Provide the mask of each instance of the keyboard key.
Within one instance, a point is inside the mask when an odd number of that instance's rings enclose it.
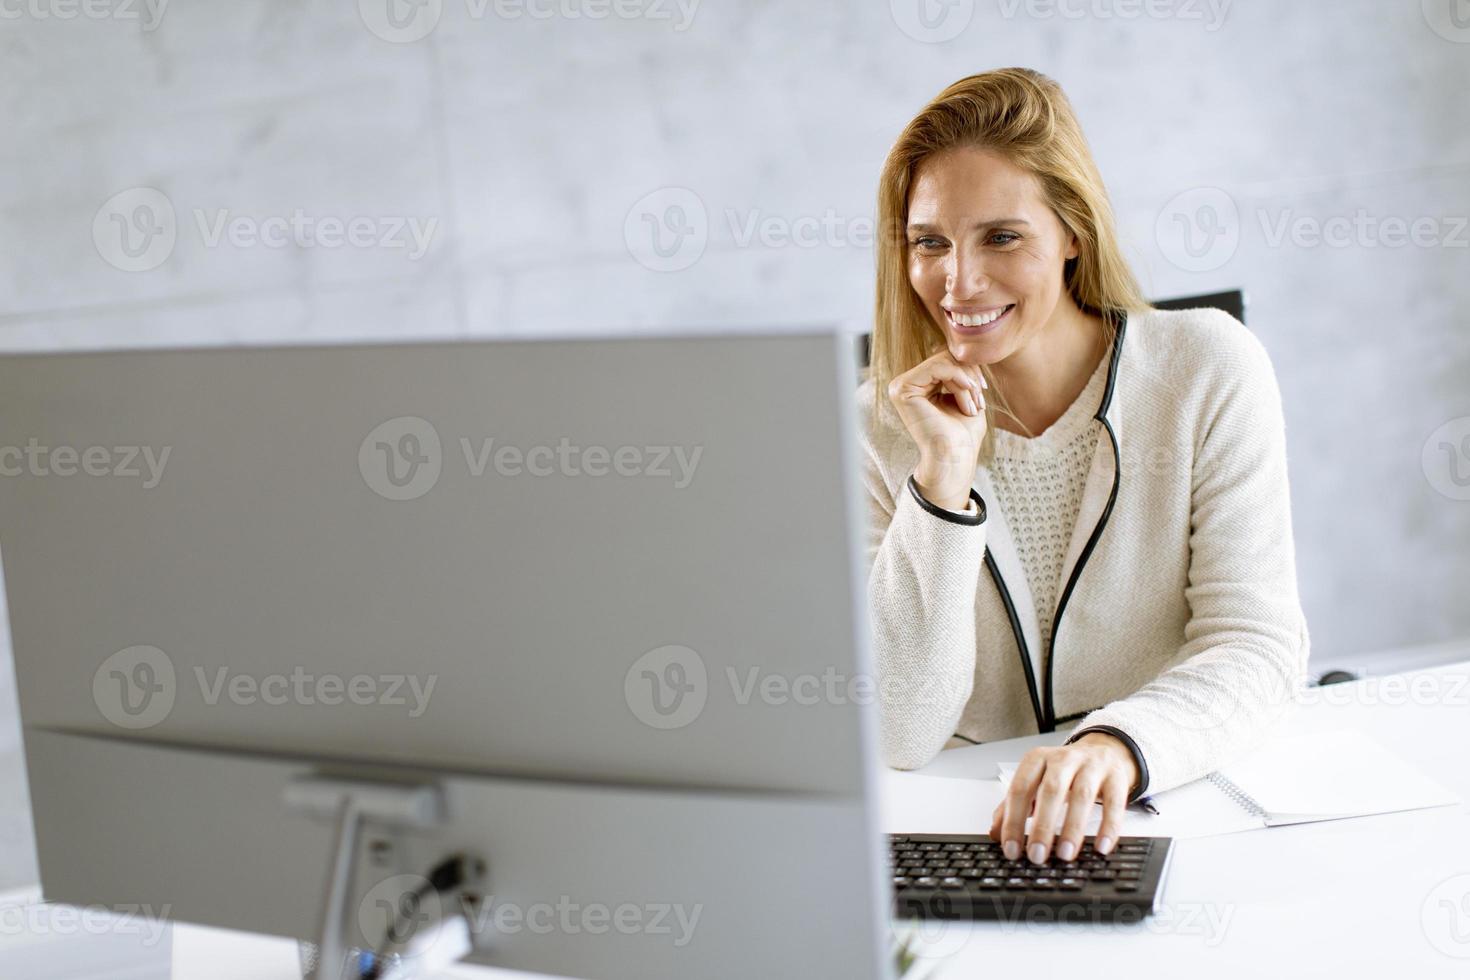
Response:
[[[920,876],[913,883],[922,887],[935,887],[938,883],[938,879],[931,876]]]
[[[910,878],[906,876],[895,876],[893,879],[893,883],[894,887],[900,888],[908,886],[911,882]]]
[[[955,889],[966,887],[964,880],[958,877],[950,876],[942,879],[940,883],[942,888]]]
[[[1003,884],[1003,879],[996,877],[988,876],[980,879],[980,887],[984,890],[993,890],[1001,888]]]
[[[1011,877],[1006,880],[1005,887],[1012,890],[1022,890],[1028,887],[1029,883],[1027,879],[1020,877]]]
[[[1060,879],[1059,886],[1062,890],[1076,891],[1080,890],[1084,887],[1084,883],[1082,879],[1074,877],[1068,877]]]
[[[1121,893],[1129,893],[1139,891],[1140,886],[1138,882],[1132,882],[1120,881],[1115,886],[1115,891]]]

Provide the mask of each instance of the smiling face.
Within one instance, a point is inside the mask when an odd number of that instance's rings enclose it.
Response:
[[[1037,179],[993,152],[974,148],[954,148],[924,159],[916,169],[908,201],[907,245],[909,282],[931,318],[942,329],[952,355],[964,364],[994,364],[1005,360],[1044,331],[1061,305],[1075,307],[1063,284],[1063,263],[1078,254],[1078,243],[1043,198]]]

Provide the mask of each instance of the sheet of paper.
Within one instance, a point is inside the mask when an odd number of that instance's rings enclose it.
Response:
[[[1223,768],[1221,773],[1243,788],[1280,822],[1316,818],[1323,819],[1383,813],[1458,803],[1459,797],[1368,736],[1349,729],[1275,738],[1248,756]]]

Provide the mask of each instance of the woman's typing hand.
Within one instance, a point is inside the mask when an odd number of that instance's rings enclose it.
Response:
[[[1005,855],[1013,860],[1024,852],[1035,864],[1044,863],[1053,852],[1062,860],[1073,860],[1079,852],[1093,804],[1101,799],[1104,811],[1094,845],[1101,854],[1110,853],[1120,836],[1122,819],[1129,795],[1141,776],[1132,754],[1123,741],[1105,732],[1090,732],[1069,745],[1033,748],[1023,756],[1013,776],[1006,795],[993,814],[990,836],[1001,843]],[[1034,810],[1031,834],[1025,833],[1025,822]]]

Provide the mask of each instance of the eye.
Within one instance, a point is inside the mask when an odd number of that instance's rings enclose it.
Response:
[[[922,252],[928,251],[932,251],[943,248],[945,243],[942,239],[932,236],[919,236],[911,241],[910,245]]]
[[[991,236],[991,241],[997,244],[1004,245],[1010,245],[1014,240],[1019,240],[1020,236],[1016,234],[1008,232],[999,232]]]

